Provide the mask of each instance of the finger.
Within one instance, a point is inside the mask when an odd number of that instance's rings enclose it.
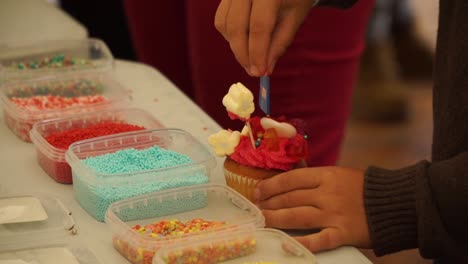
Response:
[[[322,180],[319,173],[315,173],[317,169],[311,168],[303,168],[301,169],[297,169],[282,173],[273,177],[259,182],[256,187],[255,193],[255,197],[257,201],[261,201],[280,194],[292,191],[298,189],[308,189],[317,188],[321,184]]]
[[[327,222],[325,218],[326,218],[322,211],[314,207],[306,206],[298,207],[285,209],[273,210],[262,210],[266,223],[266,227],[269,227],[285,229],[310,229],[321,228],[325,226]]]
[[[250,70],[251,75],[256,76],[261,76],[265,74],[267,69],[267,58],[270,47],[272,34],[276,23],[281,1],[271,0],[253,0],[252,9],[250,18],[249,35],[249,48]]]
[[[296,190],[280,194],[272,197],[266,200],[261,201],[257,203],[257,206],[262,209],[276,210],[279,209],[291,208],[303,206],[312,206],[318,208],[321,203],[318,201],[320,196],[317,193],[317,189],[302,189],[300,190]]]
[[[216,11],[215,15],[214,24],[216,29],[221,33],[223,37],[227,40],[227,34],[226,29],[227,21],[227,17],[231,3],[232,0],[221,0],[221,1]]]
[[[302,244],[308,249],[312,252],[317,252],[336,248],[340,246],[345,245],[345,242],[342,234],[341,234],[339,229],[335,228],[325,228],[319,232],[311,235],[300,237],[295,237],[296,240]]]
[[[227,18],[227,37],[231,48],[237,60],[244,68],[248,69],[249,65],[248,44],[248,28],[250,17],[251,4],[251,0],[236,0],[231,2],[231,4]]]
[[[271,74],[273,71],[277,60],[282,56],[293,41],[296,34],[302,23],[305,18],[306,12],[298,14],[291,9],[287,11],[280,19],[275,29],[275,31],[272,35],[271,43],[268,56],[267,63],[268,66],[267,69],[268,74]]]

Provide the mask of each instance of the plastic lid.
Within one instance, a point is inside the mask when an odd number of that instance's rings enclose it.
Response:
[[[47,195],[38,194],[32,195],[22,195],[6,196],[0,197],[0,219],[2,213],[9,213],[9,217],[4,215],[2,223],[0,226],[0,251],[15,250],[39,245],[43,246],[48,243],[54,243],[63,242],[66,237],[72,235],[76,234],[75,223],[69,210],[64,206],[62,202],[55,198]],[[24,210],[32,210],[27,212]]]
[[[0,47],[0,77],[4,80],[27,79],[48,76],[58,76],[65,73],[76,72],[109,72],[113,67],[114,59],[108,47],[102,40],[90,38],[91,39],[81,39],[75,40],[71,39],[39,42],[33,45],[16,47]]]
[[[107,211],[105,220],[111,227],[114,235],[120,236],[120,239],[129,241],[137,247],[148,248],[152,249],[175,240],[186,239],[207,233],[217,233],[232,230],[253,229],[264,226],[265,220],[259,209],[243,196],[227,186],[215,184],[203,184],[193,186],[170,189],[165,191],[155,192],[118,201],[111,204]],[[142,226],[164,220],[176,220],[186,222],[195,219],[223,222],[226,224],[204,231],[196,232],[173,236],[152,237],[148,235],[142,235],[131,228],[138,224]]]
[[[153,264],[165,264],[188,263],[196,264],[209,263],[218,263],[241,264],[251,263],[272,264],[312,264],[316,263],[316,259],[314,255],[293,238],[282,232],[274,229],[258,229],[253,232],[247,231],[228,232],[207,237],[194,241],[189,241],[166,246],[160,249],[153,258]]]

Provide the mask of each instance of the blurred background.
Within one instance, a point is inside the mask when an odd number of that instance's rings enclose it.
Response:
[[[340,165],[344,166],[364,168],[370,164],[391,168],[402,167],[423,159],[429,159],[432,133],[432,64],[434,55],[438,12],[438,0],[377,0],[370,19],[366,36],[367,44],[362,56],[358,78],[354,89],[351,115],[348,123],[339,161]],[[182,67],[179,60],[189,60],[189,56],[184,25],[186,21],[173,17],[170,12],[162,14],[151,10],[146,10],[151,15],[163,16],[168,23],[154,30],[153,42],[163,38],[171,38],[175,40],[170,48],[178,51],[178,60],[154,60],[155,57],[165,58],[164,50],[152,50],[145,47],[138,41],[140,28],[131,25],[134,21],[139,19],[129,1],[91,1],[58,0],[50,2],[59,6],[87,28],[91,37],[96,37],[105,41],[116,58],[141,61],[157,68],[190,97],[196,101],[191,86],[193,82],[190,68]],[[375,263],[431,263],[420,258],[416,250],[412,250],[377,258],[368,250],[362,251]],[[159,1],[169,3],[163,8],[170,9],[176,13],[184,11],[183,1]]]

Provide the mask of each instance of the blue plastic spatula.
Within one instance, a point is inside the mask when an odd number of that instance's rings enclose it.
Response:
[[[269,76],[262,76],[260,79],[259,101],[259,105],[261,109],[266,115],[270,115],[270,81]]]

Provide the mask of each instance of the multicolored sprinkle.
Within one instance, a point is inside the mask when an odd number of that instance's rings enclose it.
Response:
[[[77,106],[82,106],[92,104],[100,103],[106,101],[107,99],[106,97],[101,95],[89,96],[65,97],[59,96],[50,95],[46,96],[18,97],[20,98],[15,97],[9,98],[15,105],[21,109],[29,111],[34,111],[53,110],[64,109]]]
[[[226,224],[225,222],[215,221],[211,221],[200,219],[193,219],[186,222],[182,222],[176,219],[172,220],[164,220],[147,225],[143,226],[137,225],[132,228],[142,235],[148,235],[152,237],[157,237],[176,236],[210,229],[222,226]]]
[[[215,244],[210,244],[198,246],[181,250],[176,250],[163,257],[164,262],[168,264],[177,264],[181,263],[188,264],[213,264],[223,262],[228,260],[245,256],[254,253],[256,249],[256,240],[253,238],[246,238],[244,239],[237,239]]]
[[[77,65],[90,65],[91,61],[87,59],[67,56],[63,54],[57,54],[57,55],[45,57],[41,59],[18,62],[12,63],[10,66],[11,68],[21,70],[25,70],[27,69],[32,70],[46,68],[58,68],[69,67]]]

